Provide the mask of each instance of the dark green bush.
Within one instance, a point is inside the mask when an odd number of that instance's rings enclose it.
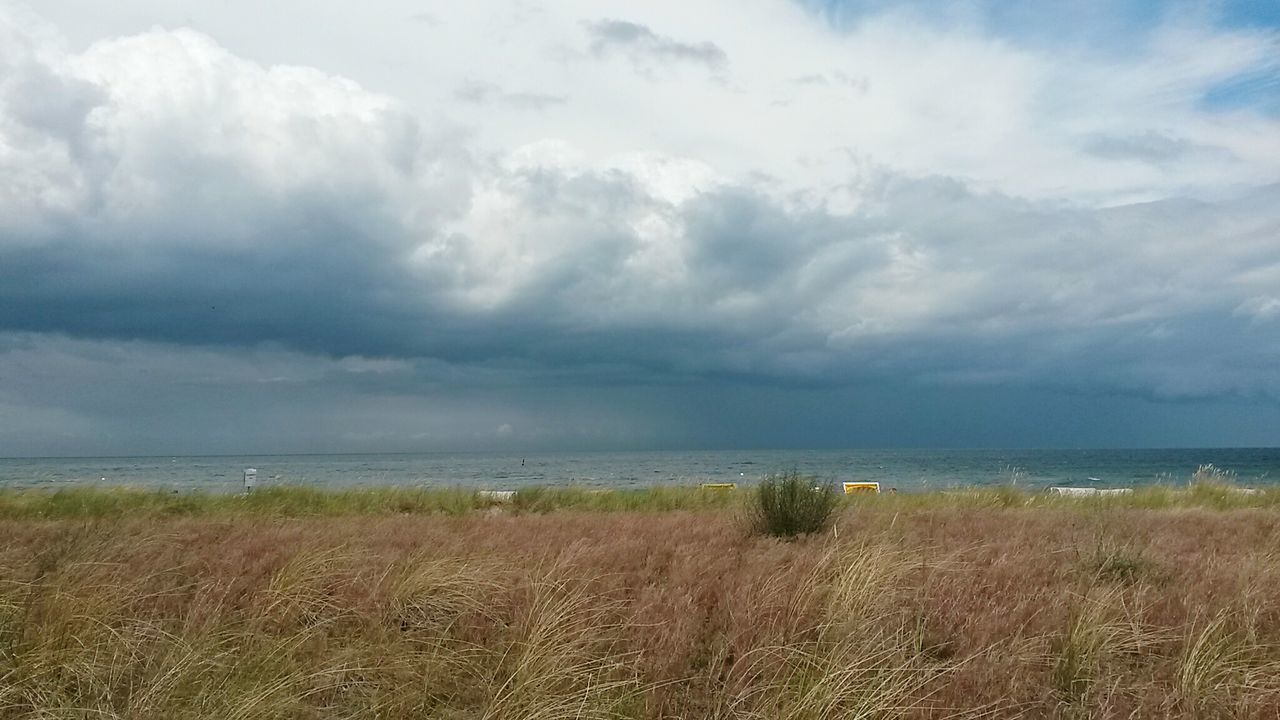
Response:
[[[815,477],[802,475],[795,470],[781,474],[766,476],[755,489],[749,508],[749,522],[753,532],[779,537],[793,538],[799,535],[823,530],[831,519],[837,503],[837,497],[829,483],[819,483]]]

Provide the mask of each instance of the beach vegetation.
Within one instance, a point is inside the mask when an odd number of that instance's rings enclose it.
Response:
[[[1053,717],[1270,719],[1280,715],[1280,567],[1275,558],[1276,509],[1264,496],[1231,494],[1229,504],[1204,503],[1184,486],[1169,488],[1156,509],[1135,496],[1065,499],[1029,492],[1020,504],[979,492],[839,498],[832,514],[841,531],[803,534],[788,542],[743,531],[751,492],[665,491],[656,497],[542,490],[518,507],[452,491],[441,497],[410,495],[412,513],[379,490],[358,498],[190,496],[176,513],[158,493],[6,499],[0,523],[0,718],[438,718],[760,719]]]
[[[820,482],[817,478],[792,471],[764,477],[751,491],[747,522],[753,532],[776,537],[791,538],[824,530],[829,523],[837,507],[837,497],[830,483]]]

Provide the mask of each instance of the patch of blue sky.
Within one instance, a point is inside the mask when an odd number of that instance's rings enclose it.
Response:
[[[1280,0],[1220,0],[1212,5],[1217,8],[1217,18],[1221,24],[1231,27],[1267,28],[1280,29]]]
[[[1207,110],[1226,111],[1250,109],[1274,116],[1280,115],[1280,67],[1274,67],[1264,70],[1242,74],[1220,83],[1211,88],[1201,99],[1201,106]]]
[[[1195,22],[1223,28],[1280,29],[1280,0],[1049,0],[1041,2],[1011,2],[1004,0],[796,0],[838,29],[849,29],[865,18],[888,12],[907,13],[918,19],[945,24],[977,24],[994,34],[1017,44],[1081,44],[1118,50],[1133,46],[1133,38],[1166,23]]]
[[[797,0],[838,30],[849,30],[865,19],[886,13],[908,14],[915,20],[942,25],[970,25],[1014,45],[1039,48],[1086,47],[1105,55],[1119,56],[1144,50],[1147,35],[1165,25],[1198,24],[1223,30],[1274,33],[1280,38],[1280,0],[1071,0],[1036,2],[1009,2],[1002,0],[818,0]],[[1276,63],[1241,74],[1217,84],[1201,97],[1201,106],[1206,110],[1227,111],[1250,109],[1270,115],[1280,115],[1280,58]]]
[[[981,25],[995,34],[1013,39],[1029,36],[1061,37],[1065,34],[1109,34],[1158,24],[1167,12],[1167,4],[1150,0],[1073,0],[1069,2],[1009,2],[1002,0],[827,0],[796,0],[822,17],[835,28],[848,29],[863,19],[885,13],[906,13],[918,19],[945,24],[967,23]]]

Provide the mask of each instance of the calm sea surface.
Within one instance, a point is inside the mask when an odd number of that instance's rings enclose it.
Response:
[[[1033,488],[1059,484],[1117,487],[1157,483],[1183,483],[1204,463],[1232,472],[1241,484],[1266,485],[1280,482],[1280,448],[1261,449],[1091,450],[857,450],[835,451],[680,451],[511,454],[457,453],[350,455],[304,455],[0,459],[0,487],[59,487],[109,484],[184,490],[229,491],[241,489],[244,468],[257,468],[258,486],[303,485],[322,487],[388,486],[422,486],[503,489],[534,485],[571,485],[594,487],[628,487],[722,481],[752,482],[769,473],[793,469],[835,480],[873,480],[904,491],[1003,483],[1016,476],[1018,483]]]

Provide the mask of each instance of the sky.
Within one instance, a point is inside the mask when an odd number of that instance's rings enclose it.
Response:
[[[0,456],[305,452],[507,451],[681,448],[1280,446],[1280,1],[883,2],[867,0],[527,1],[140,0],[0,2]]]

